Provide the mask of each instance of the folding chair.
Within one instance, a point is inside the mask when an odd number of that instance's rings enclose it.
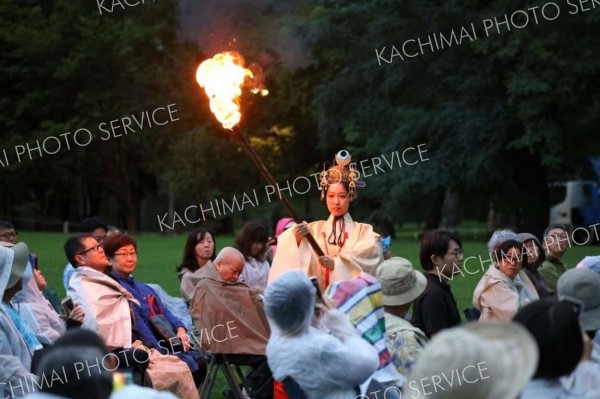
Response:
[[[237,399],[244,399],[240,386],[236,381],[232,368],[232,365],[234,367],[243,387],[245,388],[246,392],[250,392],[250,390],[246,383],[243,373],[239,365],[230,363],[227,359],[227,354],[211,354],[209,364],[208,362],[207,376],[201,387],[200,398],[209,398],[215,383],[219,370],[221,370],[225,377],[230,388]]]

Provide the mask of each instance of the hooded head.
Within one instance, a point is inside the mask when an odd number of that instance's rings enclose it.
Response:
[[[314,311],[316,296],[316,290],[307,276],[299,271],[290,271],[283,274],[276,280],[268,286],[265,292],[265,311],[271,323],[284,335],[295,335],[308,329]]]
[[[15,286],[23,276],[28,262],[29,251],[27,246],[24,242],[13,245],[9,243],[9,247],[0,244],[0,293],[2,293],[6,290]]]

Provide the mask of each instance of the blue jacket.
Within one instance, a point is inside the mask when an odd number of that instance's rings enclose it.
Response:
[[[176,317],[171,312],[167,307],[162,304],[158,295],[152,288],[145,284],[136,280],[132,277],[125,277],[115,272],[108,273],[116,280],[139,301],[140,306],[131,302],[131,306],[134,319],[134,329],[137,334],[138,339],[142,341],[145,346],[156,349],[163,354],[168,354],[167,349],[170,343],[162,342],[159,346],[159,341],[160,337],[157,338],[148,320],[151,316],[151,314],[147,299],[149,295],[153,295],[156,299],[156,303],[160,304],[166,318],[171,322],[174,332],[180,327],[184,327],[183,323]],[[192,372],[198,371],[201,354],[195,351],[175,353],[180,359],[186,363]],[[156,313],[159,310],[155,309]]]

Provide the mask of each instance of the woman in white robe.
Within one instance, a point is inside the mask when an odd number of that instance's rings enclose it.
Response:
[[[340,151],[336,156],[337,165],[321,173],[322,200],[325,199],[330,215],[328,219],[309,223],[303,222],[288,230],[278,237],[277,251],[274,258],[269,277],[269,284],[282,274],[291,270],[300,270],[309,276],[316,276],[323,291],[333,282],[349,280],[364,271],[374,276],[377,267],[383,260],[380,237],[369,224],[355,222],[348,212],[351,203],[356,197],[356,187],[362,184],[357,179],[358,175],[350,163],[350,155],[345,151]],[[309,233],[313,236],[325,255],[318,257],[305,238]]]

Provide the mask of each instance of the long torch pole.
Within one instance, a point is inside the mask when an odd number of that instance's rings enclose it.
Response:
[[[236,134],[250,158],[267,183],[273,187],[278,186],[273,177],[260,157],[251,146],[246,137],[240,130],[237,124],[233,129],[234,134]],[[279,192],[278,197],[290,215],[297,223],[301,223],[302,221],[289,201],[290,200]],[[306,238],[313,250],[319,257],[325,255],[312,235],[309,233]]]

